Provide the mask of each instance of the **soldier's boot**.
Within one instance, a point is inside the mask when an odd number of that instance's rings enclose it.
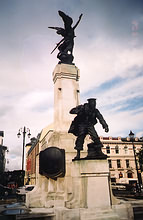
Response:
[[[74,159],[75,160],[81,159],[80,158],[80,150],[77,150],[77,154]]]

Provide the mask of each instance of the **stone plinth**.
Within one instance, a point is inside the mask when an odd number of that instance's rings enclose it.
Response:
[[[79,81],[78,83],[79,77],[79,70],[75,65],[61,64],[57,64],[53,72],[54,92],[54,130],[57,131],[63,132],[68,131],[71,122],[73,118],[73,116],[69,114],[69,111],[74,107],[78,105],[79,105]]]
[[[72,165],[72,169],[73,187],[72,185],[73,192],[72,196],[70,200],[66,202],[66,207],[69,208],[91,208],[106,207],[110,207],[111,205],[111,195],[110,191],[109,172],[108,164],[107,160],[80,160],[78,161],[74,161]]]

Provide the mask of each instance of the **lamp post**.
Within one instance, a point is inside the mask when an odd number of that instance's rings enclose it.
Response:
[[[135,139],[134,134],[131,130],[129,134],[130,140],[131,141],[133,146],[133,150],[135,161],[136,170],[137,174],[138,184],[138,189],[140,193],[141,191],[141,184],[140,179],[138,166],[137,162],[136,153],[136,149],[134,143]]]
[[[24,125],[24,128],[20,128],[18,133],[17,136],[19,139],[22,133],[23,137],[23,147],[22,160],[22,172],[24,169],[24,154],[25,142],[26,132],[29,139],[31,135],[30,133],[30,129],[25,127]]]

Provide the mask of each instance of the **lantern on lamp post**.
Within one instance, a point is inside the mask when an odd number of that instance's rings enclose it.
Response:
[[[25,143],[26,133],[29,139],[31,135],[30,133],[30,129],[25,127],[24,125],[24,128],[20,128],[18,134],[17,132],[17,136],[19,139],[22,133],[23,137],[23,147],[22,160],[22,172],[24,169],[24,153]]]

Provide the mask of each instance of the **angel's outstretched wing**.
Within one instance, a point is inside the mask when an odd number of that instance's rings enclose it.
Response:
[[[70,27],[71,27],[72,23],[73,23],[73,19],[67,15],[63,12],[62,11],[58,11],[59,15],[62,17],[64,24],[65,30]]]

